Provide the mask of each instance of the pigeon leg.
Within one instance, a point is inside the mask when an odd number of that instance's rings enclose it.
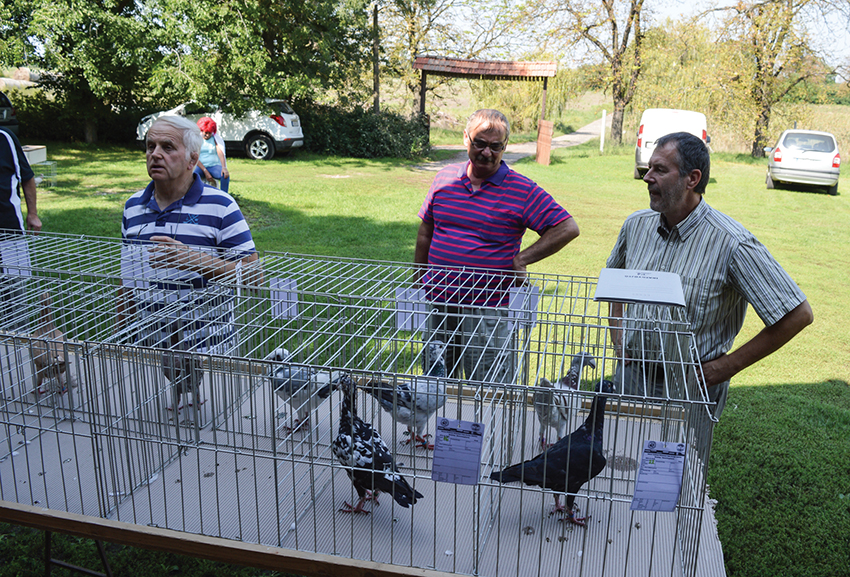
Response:
[[[284,426],[285,430],[291,433],[294,433],[299,431],[306,426],[309,426],[310,418],[309,412],[306,412],[303,419],[294,418],[292,422],[292,426]]]
[[[416,439],[417,443],[416,446],[428,450],[434,450],[434,444],[427,442],[427,438],[433,435],[428,434],[423,436],[416,435]]]
[[[590,515],[583,517],[576,517],[573,511],[568,511],[567,514],[566,521],[567,521],[578,526],[585,527],[587,526],[586,521],[590,519]],[[564,521],[564,519],[562,518],[558,520]]]
[[[411,441],[415,441],[415,446],[428,450],[434,450],[434,445],[429,443],[426,438],[433,436],[431,434],[427,434],[422,436],[409,429],[408,429],[405,434],[408,437],[401,443],[405,445],[410,445]]]
[[[554,495],[555,501],[555,508],[549,513],[549,517],[550,516],[556,513],[562,513],[566,512],[566,508],[564,506],[560,501],[560,495]]]
[[[343,507],[339,509],[340,512],[349,513],[360,513],[369,514],[370,512],[369,510],[365,510],[363,506],[368,499],[369,501],[370,495],[368,495],[360,499],[354,507],[345,501]]]

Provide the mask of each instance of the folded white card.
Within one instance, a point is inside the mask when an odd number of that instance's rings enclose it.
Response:
[[[600,271],[595,293],[594,300],[633,303],[641,303],[670,305],[686,307],[680,276],[676,273],[625,269],[615,269],[605,268]]]

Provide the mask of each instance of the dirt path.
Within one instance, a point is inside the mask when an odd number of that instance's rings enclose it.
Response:
[[[552,149],[574,146],[585,143],[599,136],[602,122],[600,118],[572,133],[553,138]],[[452,158],[418,165],[416,169],[427,171],[438,171],[448,165],[464,161],[467,157],[467,151],[461,143],[457,145],[442,145],[432,147],[439,150],[457,150],[458,154]],[[509,143],[502,159],[510,165],[521,158],[536,155],[536,142],[527,142],[525,143]],[[611,115],[606,115],[606,125],[610,127]]]

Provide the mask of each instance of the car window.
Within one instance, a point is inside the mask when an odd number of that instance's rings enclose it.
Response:
[[[828,152],[835,150],[835,143],[833,138],[828,135],[797,133],[789,133],[784,140],[784,146],[788,148],[811,151]]]
[[[212,111],[212,106],[207,106],[201,105],[195,102],[189,102],[184,105],[184,114],[191,115],[204,114]]]
[[[8,98],[7,98],[5,94],[1,93],[0,94],[0,107],[8,108],[12,107],[12,105]]]
[[[280,114],[295,114],[295,111],[284,101],[274,101],[269,103],[275,113]]]

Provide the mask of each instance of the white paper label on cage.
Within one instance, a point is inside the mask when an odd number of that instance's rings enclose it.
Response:
[[[674,511],[680,495],[687,448],[687,444],[646,440],[644,446],[640,466],[635,487],[635,491],[630,510],[670,512]]]
[[[432,480],[443,482],[467,485],[476,485],[479,479],[483,436],[486,426],[482,423],[464,421],[438,417],[433,458],[432,475]]]
[[[3,273],[10,276],[29,277],[32,275],[28,246],[26,239],[22,238],[13,240],[7,240],[0,242],[0,256],[2,256],[2,263]]]
[[[120,264],[122,281],[122,285],[126,287],[141,288],[147,288],[149,285],[149,279],[153,278],[153,273],[148,263],[148,254],[146,246],[135,244],[128,245],[126,244],[121,246],[121,260]]]
[[[272,316],[275,318],[295,318],[298,314],[298,302],[297,281],[294,279],[278,278],[271,278],[270,281],[272,308]]]
[[[415,332],[424,328],[426,322],[429,305],[426,301],[424,290],[412,288],[397,288],[395,292],[396,302],[396,329]]]
[[[685,307],[685,302],[681,280],[678,274],[667,272],[621,269],[603,268],[600,272],[594,297],[595,301],[606,301],[671,305]]]
[[[509,318],[517,320],[517,324],[524,328],[533,328],[537,321],[537,312],[539,300],[539,287],[532,285],[524,285],[520,287],[513,287],[510,289],[509,310]]]

